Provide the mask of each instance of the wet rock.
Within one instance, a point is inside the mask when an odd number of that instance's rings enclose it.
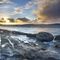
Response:
[[[42,48],[40,49],[45,51],[47,49]]]
[[[25,60],[29,60],[27,59],[22,59]]]
[[[30,57],[29,53],[25,53],[24,56],[27,58],[25,59],[30,59]]]
[[[60,40],[60,35],[58,35],[54,37],[54,40]]]
[[[20,43],[24,43],[24,41],[20,41]]]
[[[42,57],[40,56],[35,56],[39,59],[42,59]]]
[[[60,41],[54,41],[54,45],[55,47],[60,48]]]
[[[2,41],[3,42],[1,47],[2,48],[1,54],[2,53],[2,60],[49,60],[49,59],[51,60],[57,58],[60,59],[60,54],[57,54],[60,53],[60,50],[59,50],[59,52],[58,51],[56,47],[55,49],[53,47],[55,47],[53,46],[51,49],[50,46],[48,44],[45,44],[42,42],[39,41],[37,42],[37,41],[34,41],[34,42],[31,41],[31,42],[26,43],[24,40],[23,41],[18,39],[18,38],[12,38],[12,37],[9,37],[7,39],[5,37],[2,38]],[[58,48],[58,49],[60,49]],[[36,44],[37,44],[37,45]],[[52,48],[53,48],[53,49]],[[54,49],[54,50],[53,49]],[[55,50],[56,50],[56,51]],[[57,51],[57,52],[56,52]],[[51,58],[52,57],[52,58]]]
[[[8,43],[9,43],[8,39],[5,38],[7,37],[1,37],[1,44]]]
[[[21,54],[17,55],[14,55],[15,58],[18,58],[25,59],[25,56]]]
[[[58,60],[52,57],[49,57],[48,60]]]
[[[31,46],[29,43],[24,43],[24,45]]]
[[[24,60],[21,58],[15,58],[15,60]]]
[[[55,46],[55,47],[59,47],[60,49],[60,35],[58,35],[54,37],[54,41],[53,42]]]
[[[30,42],[31,47],[32,46],[36,46],[36,44],[32,42]]]
[[[36,49],[41,50],[47,50],[48,49],[50,45],[49,44],[45,44],[42,42],[38,42],[39,45],[36,46]]]
[[[33,56],[28,60],[36,60],[38,59],[34,56]]]
[[[7,59],[10,60],[14,60],[11,58]]]
[[[15,45],[19,44],[19,40],[15,38],[16,39],[14,39],[10,37],[9,40]]]
[[[45,32],[41,32],[36,35],[37,40],[38,40],[42,42],[47,42],[52,41],[54,37],[53,36],[52,34]]]
[[[24,34],[28,36],[26,37],[36,38],[36,34]]]

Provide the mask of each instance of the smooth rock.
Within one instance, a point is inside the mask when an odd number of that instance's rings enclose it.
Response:
[[[55,46],[56,47],[60,48],[60,35],[56,35],[58,36],[55,36],[53,42]]]
[[[54,37],[54,40],[60,40],[60,35],[58,35]]]
[[[55,47],[56,47],[60,48],[60,42],[59,41],[55,41],[54,43]]]
[[[37,40],[38,40],[42,42],[47,42],[52,41],[54,37],[53,36],[52,34],[45,32],[41,32],[36,35]]]

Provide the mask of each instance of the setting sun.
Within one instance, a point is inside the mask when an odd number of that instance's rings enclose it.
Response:
[[[11,21],[7,20],[6,19],[6,23],[9,23]]]
[[[11,21],[7,20],[7,18],[4,18],[7,24],[8,23]]]

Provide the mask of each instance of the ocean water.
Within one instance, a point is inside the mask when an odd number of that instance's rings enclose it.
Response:
[[[14,26],[0,26],[0,29],[3,29],[13,31],[17,31],[26,33],[37,34],[40,32],[48,32],[52,34],[53,35],[60,35],[60,28],[50,28],[44,27],[46,28],[40,27],[26,27]]]

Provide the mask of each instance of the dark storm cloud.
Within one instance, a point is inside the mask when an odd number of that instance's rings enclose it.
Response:
[[[6,21],[5,22],[4,18],[0,18],[0,23],[3,23],[1,22],[5,23]]]
[[[37,15],[41,17],[45,16],[44,17],[44,18],[49,19],[54,18],[52,19],[59,18],[60,18],[60,0],[45,0],[45,1],[41,6],[40,8],[39,6],[38,14]]]
[[[23,22],[29,22],[30,20],[24,17],[22,18],[16,18],[16,20],[19,20]]]
[[[44,23],[47,22],[47,23],[51,22],[49,23],[54,22],[52,23],[59,21],[60,23],[60,0],[43,0],[45,1],[42,0],[42,4],[40,4],[40,7],[39,5],[38,10],[33,10],[33,14],[37,15],[37,18],[38,22]]]
[[[4,20],[4,18],[1,18],[1,20]]]
[[[13,18],[7,18],[7,20],[9,20],[11,22],[15,22]]]

